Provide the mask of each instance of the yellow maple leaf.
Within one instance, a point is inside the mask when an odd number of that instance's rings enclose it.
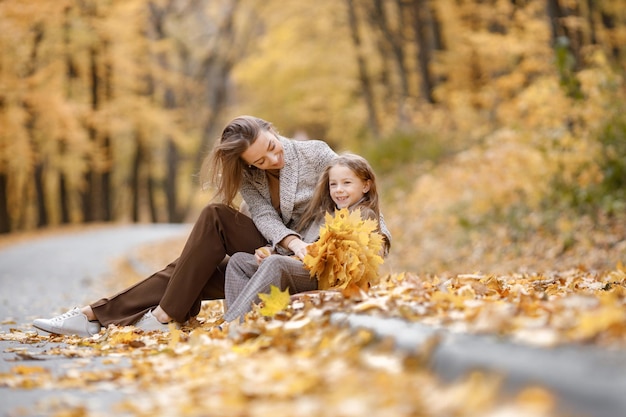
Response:
[[[19,375],[27,375],[36,374],[46,373],[50,372],[45,368],[40,366],[32,366],[18,365],[11,368],[11,373]]]
[[[621,308],[604,308],[599,311],[592,313],[586,312],[580,314],[579,321],[579,325],[572,330],[575,337],[579,336],[583,338],[590,338],[607,331],[614,326],[619,326],[623,328],[625,322],[624,313]]]
[[[118,328],[114,330],[116,331],[112,331],[108,338],[108,343],[112,346],[123,344],[127,345],[132,343],[140,339],[140,335],[136,334],[133,329],[125,328]]]
[[[384,262],[381,255],[384,239],[377,231],[377,221],[370,219],[361,219],[360,208],[351,212],[346,208],[340,210],[336,210],[334,216],[327,212],[325,218],[325,223],[320,229],[320,238],[314,243],[308,246],[304,262],[305,267],[310,271],[311,277],[318,277],[318,288],[322,290],[333,289],[344,289],[350,285],[354,285],[365,290],[378,279],[378,267]]]
[[[282,291],[277,287],[271,284],[270,290],[270,294],[265,294],[259,293],[259,298],[263,301],[264,305],[260,310],[261,315],[268,317],[271,317],[284,310],[289,304],[290,300],[290,296],[288,288]]]
[[[169,331],[170,335],[168,346],[171,349],[175,349],[180,342],[181,340],[181,330],[177,329],[172,323],[170,323],[169,327],[170,333]]]

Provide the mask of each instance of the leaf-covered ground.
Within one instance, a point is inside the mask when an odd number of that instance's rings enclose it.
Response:
[[[23,357],[30,358],[28,344],[62,342],[35,357],[40,358],[58,355],[74,358],[84,366],[71,369],[60,375],[54,375],[35,362],[16,362],[9,375],[2,375],[2,385],[18,389],[41,388],[95,390],[117,390],[129,394],[129,399],[113,406],[115,412],[139,416],[209,415],[222,416],[291,416],[300,414],[334,416],[450,416],[502,415],[515,416],[553,416],[553,396],[539,387],[529,387],[506,401],[499,398],[499,377],[475,373],[453,383],[443,383],[427,368],[428,348],[413,354],[399,353],[388,343],[377,341],[369,331],[353,331],[328,324],[329,312],[341,307],[342,302],[325,301],[319,297],[300,297],[286,312],[269,321],[254,313],[243,325],[228,326],[221,330],[213,326],[221,313],[220,302],[206,303],[199,320],[180,330],[173,328],[169,334],[157,333],[143,334],[130,327],[110,329],[90,339],[53,336],[47,337],[24,331],[15,331],[1,338],[21,341],[23,345],[15,351]],[[57,409],[49,404],[40,404],[52,415],[88,415],[85,406],[58,404]],[[96,370],[88,364],[98,357],[104,357],[107,366]]]
[[[216,326],[221,323],[222,304],[218,301],[206,302],[198,319],[168,333],[142,333],[131,327],[112,327],[91,338],[47,336],[22,328],[0,335],[0,339],[21,342],[13,349],[17,359],[9,374],[0,375],[0,385],[16,389],[77,389],[86,391],[115,390],[128,394],[128,399],[112,406],[116,412],[132,416],[291,416],[300,414],[334,416],[557,416],[554,394],[541,386],[529,386],[512,395],[503,395],[500,376],[476,372],[452,382],[443,382],[431,370],[428,359],[435,340],[415,352],[398,352],[388,340],[379,340],[368,330],[357,331],[330,324],[330,313],[340,311],[398,317],[456,331],[497,334],[519,342],[542,346],[570,343],[595,345],[622,350],[626,339],[626,269],[620,264],[604,272],[576,268],[543,273],[417,275],[413,273],[388,274],[366,295],[346,299],[337,293],[325,292],[294,296],[288,309],[273,318],[262,317],[258,308],[241,324]],[[147,246],[130,255],[154,267],[177,252],[183,241]],[[58,416],[93,416],[84,403],[35,404],[32,412]],[[111,279],[111,287],[119,288],[139,278],[126,259],[117,264],[118,279]],[[49,359],[59,356],[73,358],[76,366],[55,374],[34,359]],[[106,366],[92,366],[97,359]]]

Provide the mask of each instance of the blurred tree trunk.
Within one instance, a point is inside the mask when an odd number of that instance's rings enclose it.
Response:
[[[551,39],[553,44],[556,44],[558,37],[563,35],[563,29],[560,20],[562,17],[562,12],[558,0],[547,0],[546,5],[547,14],[549,21],[550,25]]]
[[[100,175],[101,187],[102,195],[101,199],[102,221],[109,221],[113,220],[112,205],[112,187],[113,187],[111,178],[112,168],[108,162],[110,162],[112,158],[112,149],[109,136],[104,136],[103,143],[104,157],[107,162],[106,166]]]
[[[111,162],[113,161],[113,146],[110,134],[108,128],[104,128],[101,146],[104,162],[101,169],[102,209],[102,220],[109,221],[113,220],[113,188],[112,173],[114,169]],[[106,58],[102,64],[103,80],[103,93],[104,101],[109,102],[113,100],[113,70],[111,62],[109,58],[109,42],[103,39],[103,54]]]
[[[595,0],[587,0],[586,4],[587,6],[587,22],[589,26],[590,37],[590,41],[593,45],[598,43],[596,28],[595,17],[596,13]]]
[[[159,215],[156,196],[159,185],[156,180],[156,179],[149,175],[146,180],[147,192],[148,208],[149,212],[150,220],[153,224],[159,222]]]
[[[212,59],[208,59],[203,63],[202,67],[206,68],[208,74],[210,74],[204,82],[205,84],[214,86],[214,90],[206,89],[207,97],[207,102],[209,105],[210,114],[204,124],[203,134],[201,140],[199,148],[200,152],[197,152],[194,166],[199,168],[204,157],[202,150],[208,150],[211,143],[218,129],[217,122],[226,103],[228,95],[227,92],[228,76],[232,67],[232,63],[222,62],[223,63],[216,62]]]
[[[378,137],[380,133],[380,127],[378,121],[379,117],[377,113],[373,89],[369,74],[368,67],[363,49],[359,32],[359,26],[357,14],[355,9],[354,0],[346,0],[348,11],[348,16],[352,41],[355,49],[359,78],[362,89],[363,98],[364,98],[367,110],[369,127],[374,137]]]
[[[167,135],[165,144],[166,152],[165,160],[166,174],[164,180],[164,191],[166,199],[167,221],[174,223],[181,222],[184,217],[183,213],[185,210],[179,207],[179,198],[177,185],[179,168],[181,161],[180,155],[171,135]],[[169,37],[166,31],[166,21],[175,12],[176,0],[157,4],[153,2],[148,2],[150,30],[149,28],[149,38],[158,43]],[[163,102],[163,107],[167,110],[174,110],[177,106],[176,93],[172,84],[164,82],[162,96],[154,98]],[[149,209],[151,218],[156,222],[158,218],[155,195],[155,182],[154,178],[148,178]],[[158,67],[166,73],[174,71],[170,64],[167,51],[161,51],[154,56]],[[157,94],[154,84],[155,80],[150,77],[147,95],[153,96]],[[189,2],[190,6],[198,2]]]
[[[140,222],[141,204],[141,186],[142,182],[141,177],[143,162],[145,158],[145,152],[143,144],[142,146],[143,139],[137,135],[136,140],[136,147],[131,169],[130,184],[131,206],[131,218],[133,222]]]
[[[43,175],[44,175],[44,169],[42,163],[37,163],[34,170],[34,184],[37,197],[37,227],[43,227],[47,226],[49,222],[48,219],[47,210],[45,202],[45,191]]]
[[[8,179],[6,174],[0,173],[0,234],[7,233],[11,232],[11,224],[9,216],[8,205],[8,194],[7,185]]]
[[[421,94],[428,103],[434,104],[435,100],[433,95],[434,83],[430,68],[431,53],[434,36],[431,36],[433,24],[428,6],[429,0],[413,0],[412,5],[414,33],[418,47],[418,55],[417,60],[421,78]]]
[[[617,17],[604,10],[603,9],[600,13],[602,25],[609,33],[613,33],[617,28],[617,22],[616,24]],[[620,46],[616,41],[611,41],[609,47],[610,45],[610,51],[613,58],[616,62],[620,62],[621,56]],[[625,45],[621,45],[622,49]],[[593,2],[593,0],[588,1]],[[623,70],[625,68],[622,66]]]
[[[223,15],[223,20],[219,23],[217,37],[220,41],[213,43],[213,47],[210,52],[200,64],[197,74],[197,83],[203,87],[204,102],[208,104],[209,115],[204,125],[203,132],[194,164],[196,172],[200,167],[204,158],[203,152],[210,148],[211,143],[221,127],[216,126],[227,103],[228,95],[229,78],[232,69],[235,64],[237,56],[233,51],[237,48],[234,23],[240,0],[234,0],[227,5]]]
[[[434,1],[427,0],[427,5],[431,19],[433,39],[433,49],[437,51],[442,51],[446,49],[446,46],[442,34],[443,30],[437,10],[434,5]]]
[[[97,162],[91,155],[88,170],[85,174],[85,178],[86,188],[83,192],[83,217],[86,222],[98,221],[103,219],[102,210],[102,185],[95,165]],[[98,70],[98,53],[93,46],[89,52],[89,61],[90,65],[89,69],[90,87],[90,106],[93,113],[97,112],[100,103],[99,90],[100,90]],[[91,125],[88,129],[90,141],[95,145],[97,140],[97,131]]]
[[[72,7],[68,7],[64,10],[63,33],[63,43],[65,70],[65,90],[64,94],[69,101],[73,100],[73,95],[74,91],[73,86],[74,81],[78,78],[78,73],[74,59],[71,50],[71,33],[72,29],[70,24]],[[63,225],[69,223],[71,218],[70,213],[70,191],[68,188],[66,178],[67,173],[65,169],[59,170],[59,192],[60,221]],[[59,142],[58,154],[62,157],[66,157],[68,151],[67,140]]]
[[[372,6],[368,9],[371,23],[378,29],[384,42],[381,46],[383,49],[381,50],[383,61],[387,58],[387,50],[389,50],[395,64],[396,72],[399,82],[399,90],[396,95],[396,108],[399,126],[405,126],[408,122],[408,115],[406,107],[409,96],[410,98],[409,76],[405,60],[405,54],[404,37],[402,33],[402,26],[401,16],[402,12],[400,0],[390,3],[394,5],[399,9],[395,11],[399,17],[395,22],[391,21],[389,15],[386,10],[383,0],[372,0]],[[393,27],[394,22],[396,27]]]
[[[69,195],[65,175],[61,174],[59,180],[59,186],[60,208],[61,211],[60,216],[61,223],[65,224],[70,223]]]
[[[178,223],[184,221],[185,215],[184,210],[180,210],[178,204],[177,181],[177,175],[180,158],[178,150],[175,144],[171,139],[167,142],[166,162],[168,175],[166,176],[165,183],[165,192],[167,199],[167,210],[168,222],[173,223]],[[153,218],[156,213],[156,207],[153,207]]]
[[[235,21],[240,4],[239,0],[233,0],[224,7],[226,7],[222,14],[222,19],[217,28],[216,38],[220,41],[213,42],[210,51],[200,63],[194,79],[202,88],[202,102],[207,104],[208,115],[203,124],[202,134],[193,164],[194,172],[198,172],[206,155],[214,140],[219,135],[222,126],[218,125],[224,110],[228,104],[231,72],[240,54],[239,49],[245,50],[247,44],[254,35],[251,31],[238,37],[235,28]],[[190,208],[192,196],[190,194],[188,204]]]
[[[176,0],[161,3],[149,2],[149,24],[148,37],[156,43],[172,38],[172,31],[189,21],[189,16],[194,16],[190,24],[198,27],[198,33],[205,35],[202,47],[198,49],[197,40],[187,40],[173,43],[171,49],[157,53],[153,58],[161,73],[174,74],[186,81],[182,84],[177,84],[170,81],[160,82],[158,88],[152,88],[148,94],[160,102],[165,110],[173,112],[183,110],[188,117],[194,118],[201,131],[197,146],[198,151],[191,157],[184,155],[177,140],[171,135],[166,136],[164,151],[165,156],[162,161],[165,171],[163,186],[166,202],[167,218],[169,222],[183,222],[192,206],[193,194],[188,194],[186,201],[180,194],[179,185],[181,170],[190,168],[196,173],[219,128],[218,123],[229,98],[230,74],[236,58],[239,46],[234,25],[239,0],[221,2],[218,21],[206,13],[208,0],[194,0],[182,3]],[[150,85],[154,87],[155,80],[151,80]],[[156,208],[151,208],[152,213],[157,212]]]
[[[91,124],[87,129],[92,151],[88,154],[89,165],[84,176],[87,189],[82,192],[83,217],[85,221],[110,221],[112,217],[111,202],[110,164],[112,151],[109,137],[104,127],[97,128]],[[89,68],[88,72],[89,88],[89,102],[92,115],[97,115],[111,94],[111,69],[104,64],[107,58],[108,42],[101,36],[95,33],[96,37],[89,48],[88,55]],[[88,22],[95,24],[104,17],[105,8],[99,9],[100,5],[96,0],[81,3],[81,10]]]
[[[34,165],[32,170],[35,195],[37,218],[37,227],[45,227],[48,223],[45,193],[42,176],[44,172],[43,161],[46,159],[47,155],[40,154],[35,156]],[[43,25],[36,24],[33,30],[35,33],[26,77],[31,77],[37,72],[38,66],[39,49],[44,38],[44,34]],[[28,118],[25,123],[26,129],[29,135],[32,149],[38,149],[37,143],[35,127],[38,115],[32,103],[25,102],[24,106],[28,114]]]
[[[573,27],[568,27],[566,23],[566,17],[575,14],[575,10],[562,7],[558,0],[547,0],[547,12],[550,23],[552,40],[553,45],[562,45],[568,49],[573,59],[573,71],[579,71],[582,67],[581,49],[582,45],[582,36],[580,30]]]

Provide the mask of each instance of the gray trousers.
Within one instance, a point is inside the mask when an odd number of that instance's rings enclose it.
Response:
[[[317,279],[311,278],[309,271],[305,269],[302,261],[288,256],[274,254],[264,259],[259,266],[253,254],[240,252],[231,256],[225,274],[225,311],[224,320],[229,322],[242,317],[252,309],[252,304],[260,302],[259,293],[269,293],[272,284],[282,290],[289,289],[289,293],[293,294],[317,289]]]

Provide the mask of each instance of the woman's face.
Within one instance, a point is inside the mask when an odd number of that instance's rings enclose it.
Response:
[[[248,165],[252,165],[259,169],[266,170],[281,169],[285,166],[284,157],[284,149],[279,139],[272,133],[266,130],[262,130],[254,142],[249,146],[247,150],[242,153],[241,157]]]
[[[339,209],[349,207],[357,202],[369,191],[370,187],[369,181],[364,181],[355,175],[355,174],[350,168],[339,165],[335,165],[329,169],[329,188],[331,198]]]

